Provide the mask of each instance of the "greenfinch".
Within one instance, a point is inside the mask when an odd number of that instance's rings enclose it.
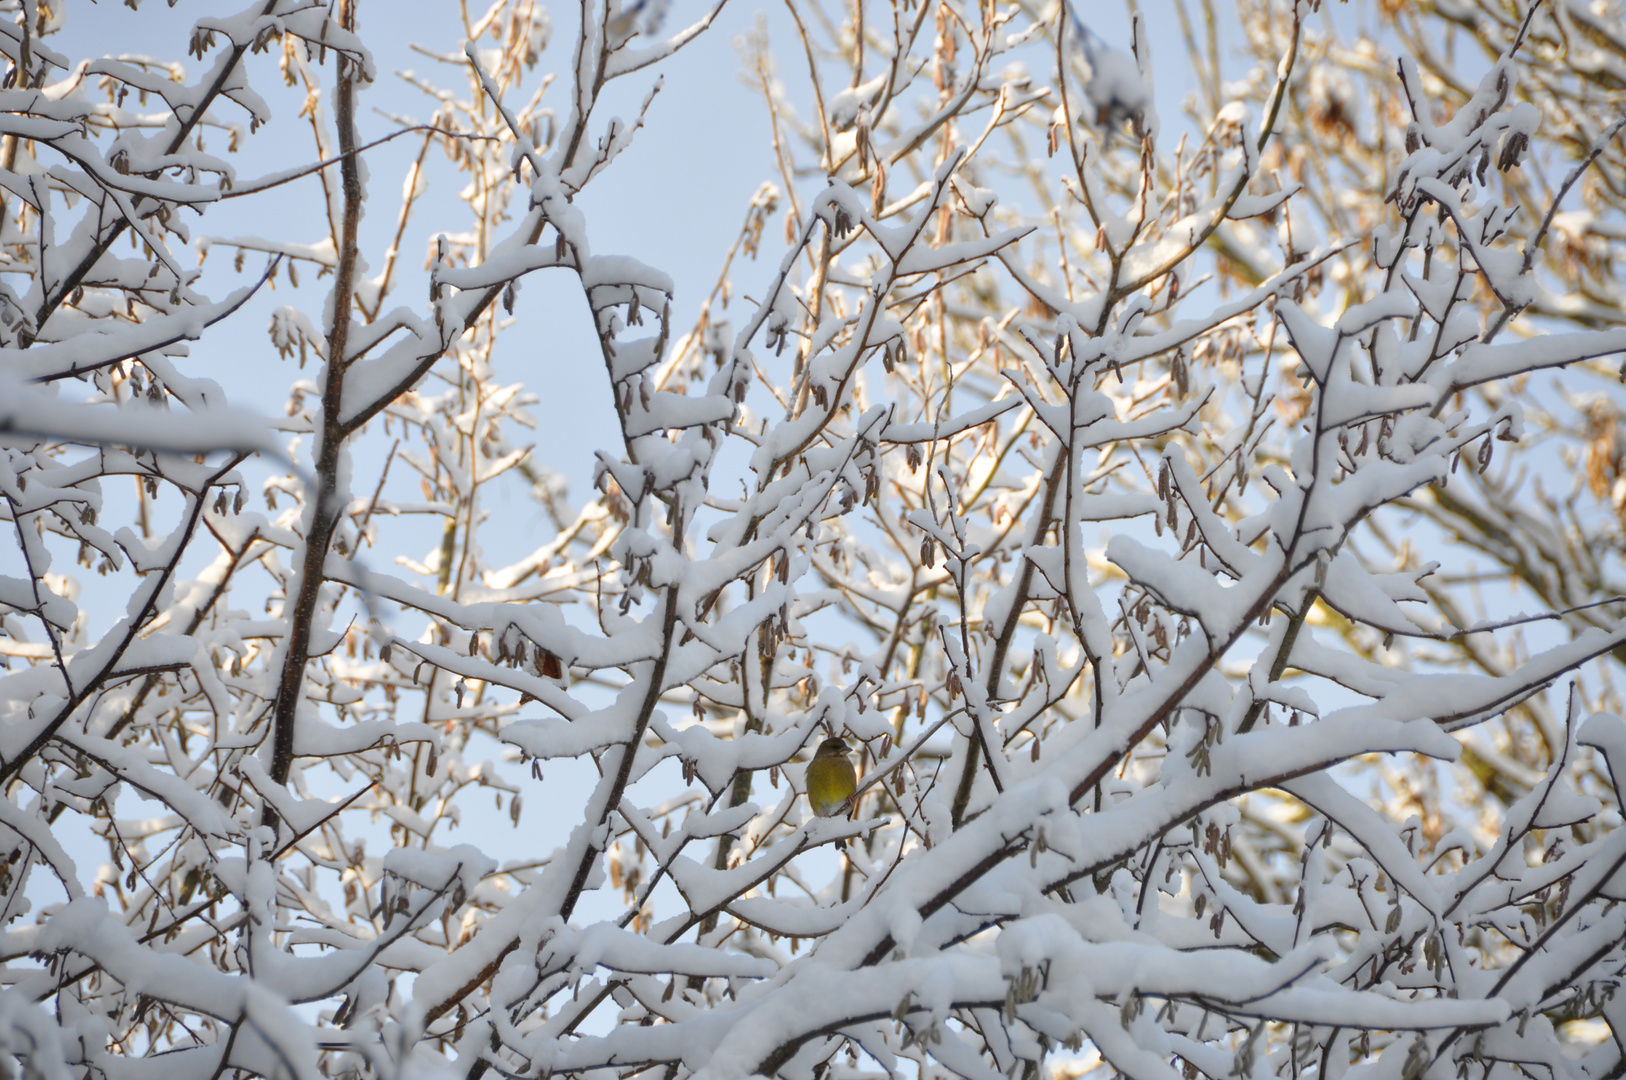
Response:
[[[806,783],[808,799],[813,812],[820,817],[836,817],[848,813],[852,807],[857,788],[857,776],[849,757],[849,747],[843,739],[832,737],[821,743],[806,771]]]

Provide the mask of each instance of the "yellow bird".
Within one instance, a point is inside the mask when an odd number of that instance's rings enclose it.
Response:
[[[843,739],[832,737],[821,743],[806,771],[807,798],[814,813],[822,817],[835,817],[847,814],[851,810],[857,788],[857,776],[849,757],[849,747]]]

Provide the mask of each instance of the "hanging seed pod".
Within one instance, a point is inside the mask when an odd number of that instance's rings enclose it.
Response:
[[[550,679],[562,679],[564,674],[562,659],[552,652],[539,647],[536,652],[536,661],[539,672],[543,677]]]

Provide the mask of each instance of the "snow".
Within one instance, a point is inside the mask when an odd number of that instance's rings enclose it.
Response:
[[[675,1080],[1052,1073],[1084,1061],[1142,1080],[1202,1072],[1268,1080],[1306,1062],[1409,1080],[1489,1058],[1586,1078],[1619,1070],[1602,1056],[1572,1066],[1558,1042],[1566,1011],[1603,1025],[1626,931],[1619,804],[1626,729],[1598,671],[1626,649],[1608,548],[1584,540],[1618,506],[1581,494],[1492,506],[1501,481],[1481,449],[1531,431],[1585,450],[1594,487],[1619,472],[1601,392],[1585,438],[1557,433],[1532,376],[1626,352],[1620,326],[1553,325],[1524,248],[1532,215],[1500,173],[1551,156],[1514,56],[1494,62],[1449,116],[1409,58],[1396,91],[1419,103],[1392,173],[1390,190],[1345,192],[1364,235],[1334,236],[1316,176],[1275,155],[1295,116],[1250,134],[1268,80],[1226,87],[1190,145],[1160,150],[1146,21],[1134,21],[1132,56],[1062,12],[993,11],[988,27],[897,15],[809,47],[826,98],[810,110],[761,60],[787,191],[754,199],[721,278],[663,265],[651,228],[706,204],[648,163],[646,125],[728,126],[642,71],[699,39],[718,12],[657,41],[662,4],[617,4],[585,20],[552,87],[535,71],[552,25],[535,7],[497,2],[472,21],[430,98],[438,129],[403,184],[370,182],[388,155],[361,155],[362,205],[345,193],[333,127],[352,104],[369,132],[387,110],[369,19],[288,0],[199,21],[196,69],[128,57],[76,65],[27,36],[30,70],[0,93],[10,270],[0,294],[0,497],[13,540],[0,579],[0,907],[9,986],[0,996],[0,1047],[30,1073],[108,1077],[543,1075],[670,1071]],[[225,289],[212,244],[318,267],[269,314],[271,350],[232,343],[282,263]],[[278,159],[213,157],[201,145],[242,109],[252,138],[276,118],[315,133],[312,179]],[[809,755],[830,736],[849,741],[859,788],[851,818],[816,818],[805,804]],[[570,399],[529,363],[539,338],[603,376],[594,402]],[[1533,593],[1466,607],[1470,559],[1528,567]],[[567,501],[534,436],[564,430],[596,488]],[[1061,60],[1099,145],[1052,128],[1060,95],[1036,84]],[[1308,82],[1321,108],[1361,100],[1331,67]],[[238,360],[290,391],[286,404],[239,391]],[[1508,445],[1495,469],[1542,468],[1557,451]],[[1561,230],[1591,243],[1619,224],[1564,217]],[[997,154],[1050,141],[1019,180]],[[25,24],[0,25],[0,48],[21,71]],[[582,305],[579,343],[556,318],[559,293]],[[606,416],[607,442],[574,434],[590,410]],[[461,195],[439,197],[441,168],[460,170]],[[1113,142],[1131,124],[1146,156]]]

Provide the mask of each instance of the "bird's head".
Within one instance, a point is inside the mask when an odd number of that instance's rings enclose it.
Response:
[[[832,737],[825,740],[820,744],[816,752],[816,757],[826,758],[839,756],[843,757],[850,753],[850,748],[844,739],[837,737]]]

